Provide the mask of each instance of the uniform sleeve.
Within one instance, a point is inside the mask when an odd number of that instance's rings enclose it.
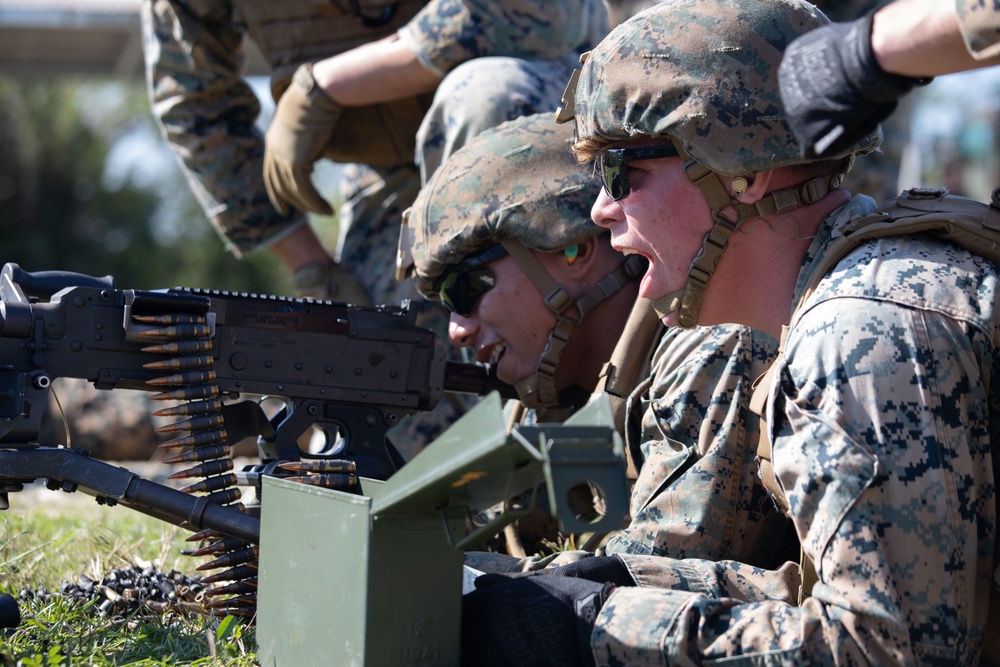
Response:
[[[550,59],[560,57],[602,37],[607,29],[606,11],[599,0],[569,0],[561,3],[548,0],[431,0],[398,34],[413,49],[424,66],[443,76],[459,64],[477,57],[498,56]]]
[[[807,312],[790,332],[785,360],[772,390],[769,420],[775,470],[787,495],[805,553],[816,566],[819,581],[801,607],[770,599],[746,602],[726,595],[718,570],[704,567],[678,571],[675,590],[618,589],[601,612],[591,641],[598,664],[701,664],[712,658],[743,655],[771,664],[974,664],[982,638],[992,580],[995,516],[987,390],[990,380],[981,370],[992,363],[991,339],[983,331],[931,309],[924,310],[880,300],[834,298]],[[929,285],[913,272],[906,274],[913,285]]]
[[[665,556],[674,558],[735,559],[757,566],[771,566],[796,550],[782,549],[791,526],[776,508],[757,477],[756,450],[759,437],[759,420],[748,408],[754,378],[765,369],[776,354],[777,342],[771,337],[744,327],[727,325],[686,330],[670,328],[661,340],[654,358],[651,382],[630,398],[628,444],[634,453],[637,439],[641,463],[632,498],[630,525],[609,539],[607,553]]]
[[[262,178],[263,136],[254,124],[261,109],[257,98],[241,74],[243,32],[234,24],[230,2],[188,4],[177,0],[152,0],[142,3],[143,42],[148,90],[153,113],[170,146],[179,158],[194,193],[214,226],[226,239],[230,250],[239,256],[261,246],[292,227],[305,222],[300,213],[282,217],[268,201]]]
[[[962,35],[970,54],[979,61],[1000,56],[1000,7],[995,3],[984,3],[979,0],[956,0],[956,10]]]

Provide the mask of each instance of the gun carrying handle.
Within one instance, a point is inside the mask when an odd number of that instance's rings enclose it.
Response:
[[[30,272],[23,270],[17,263],[6,263],[3,268],[0,280],[4,287],[2,295],[6,301],[8,285],[17,285],[24,296],[47,300],[55,293],[67,287],[82,286],[86,287],[115,289],[115,282],[113,276],[96,277],[78,273],[65,271],[52,271]]]

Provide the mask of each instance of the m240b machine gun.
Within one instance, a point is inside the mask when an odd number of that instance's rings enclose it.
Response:
[[[120,504],[200,532],[188,539],[202,543],[191,555],[213,558],[197,569],[218,571],[204,578],[206,612],[256,617],[259,661],[263,665],[333,664],[367,666],[458,665],[463,553],[531,509],[508,513],[467,535],[466,518],[527,489],[544,490],[566,533],[614,530],[629,507],[622,446],[606,396],[593,401],[564,423],[512,427],[500,401],[512,389],[495,381],[485,366],[449,362],[434,333],[417,326],[410,305],[362,307],[340,303],[178,288],[159,291],[119,290],[112,279],[59,272],[29,273],[9,263],[0,272],[0,501],[6,509],[9,495],[42,478],[52,490],[85,491],[104,504]],[[154,414],[181,419],[165,429],[179,435],[163,445],[181,451],[166,461],[191,466],[172,476],[193,483],[179,490],[90,457],[85,450],[37,442],[54,378],[83,378],[99,388],[148,390],[171,405]],[[433,408],[447,392],[483,394],[485,398],[405,465],[386,438],[387,431],[406,415]],[[585,480],[601,491],[608,511],[597,522],[574,516],[566,492]],[[256,435],[260,461],[235,472],[229,444]],[[299,448],[305,434],[316,429],[328,436],[326,451]],[[281,407],[268,417],[259,397],[276,397]],[[252,503],[241,495],[247,486],[256,492]]]
[[[241,486],[259,489],[262,476],[295,477],[310,484],[350,490],[360,477],[386,480],[404,463],[385,435],[402,417],[433,408],[447,392],[484,394],[500,386],[484,366],[449,362],[435,333],[415,325],[416,311],[411,305],[363,307],[334,302],[182,288],[152,291],[117,289],[113,278],[54,271],[29,273],[9,262],[0,273],[0,508],[8,507],[8,494],[35,480],[46,479],[49,488],[87,492],[104,504],[121,504],[169,522],[229,538],[208,549],[226,569],[223,580],[245,583],[252,577],[260,530],[259,509],[241,502]],[[123,468],[92,459],[85,450],[37,442],[54,378],[83,378],[101,389],[149,390],[172,405],[155,413],[181,420],[166,429],[179,435],[164,445],[180,452],[166,461],[188,466],[176,475],[190,484],[180,490],[142,478]],[[260,462],[235,472],[229,445],[256,435]],[[304,452],[297,443],[313,430],[325,434],[326,451]],[[268,417],[259,397],[276,398],[282,407]]]

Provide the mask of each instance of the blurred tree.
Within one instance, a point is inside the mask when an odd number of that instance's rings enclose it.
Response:
[[[0,76],[0,262],[16,262],[27,270],[68,270],[94,275],[113,275],[119,287],[149,289],[181,285],[263,293],[292,294],[284,273],[266,252],[241,262],[228,255],[197,205],[175,162],[168,160],[155,170],[152,182],[138,182],[132,173],[117,179],[106,178],[109,153],[115,145],[139,134],[148,137],[144,145],[156,148],[158,139],[141,83],[127,85],[109,81],[70,79],[26,80]]]

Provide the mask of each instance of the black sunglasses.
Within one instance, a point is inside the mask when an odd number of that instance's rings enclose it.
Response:
[[[493,272],[486,264],[507,255],[503,245],[497,244],[476,255],[466,258],[446,271],[436,282],[434,288],[447,310],[466,317],[470,315],[478,299],[495,286],[495,278]]]
[[[679,157],[679,153],[673,144],[665,145],[635,148],[625,148],[607,149],[600,152],[598,161],[603,181],[603,186],[609,197],[614,201],[619,201],[630,193],[626,167],[627,163],[642,160],[658,158]]]

